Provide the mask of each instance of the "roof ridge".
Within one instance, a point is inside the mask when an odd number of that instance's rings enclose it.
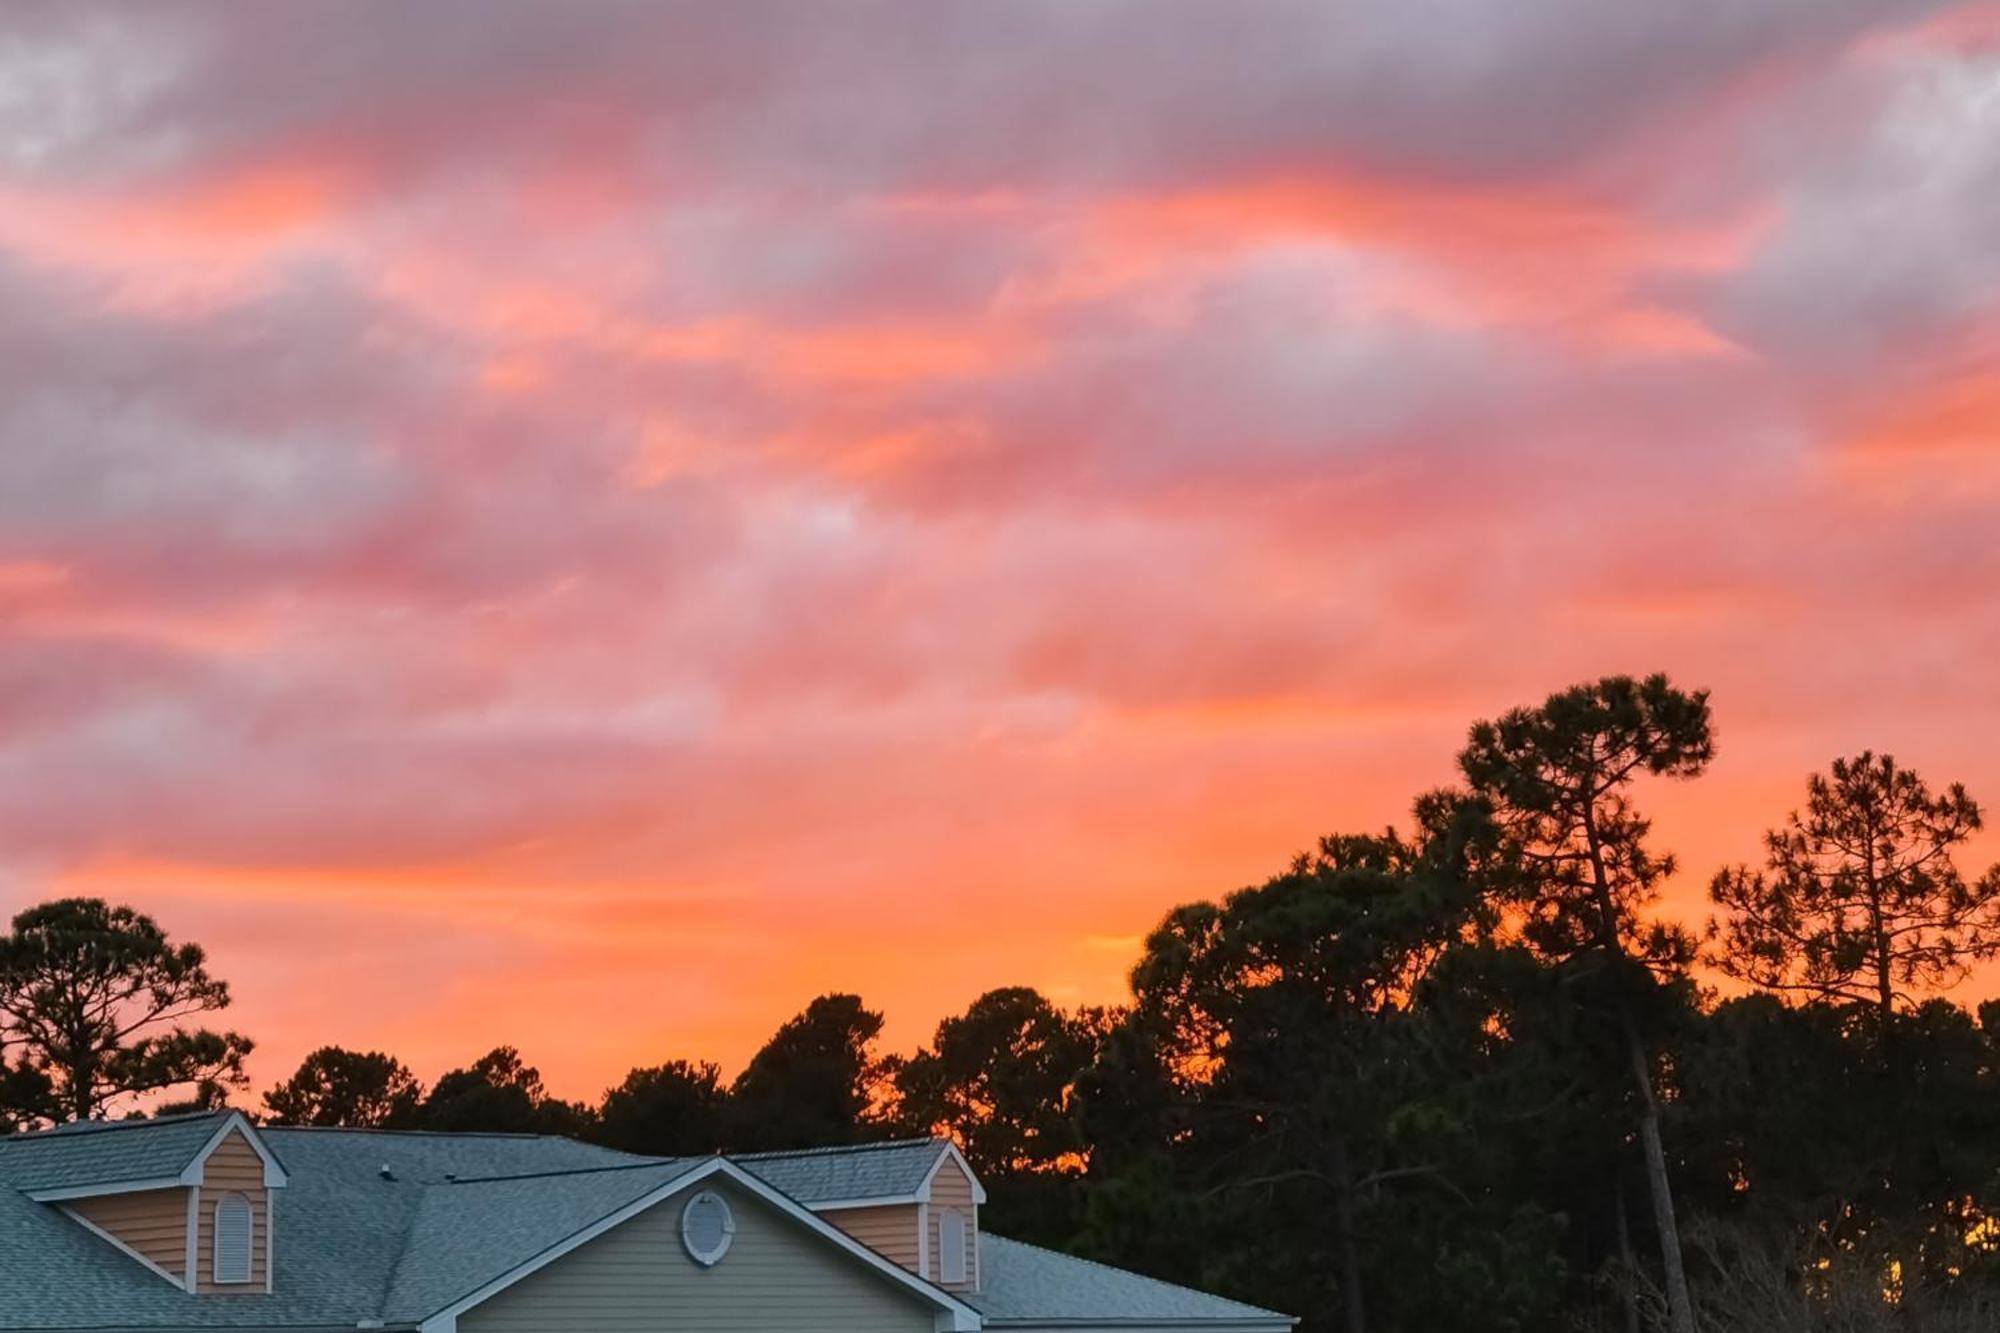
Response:
[[[1289,1316],[1239,1300],[1152,1276],[1135,1270],[1122,1268],[1083,1256],[1000,1235],[982,1227],[979,1232],[981,1240],[994,1240],[1043,1253],[1129,1278],[1189,1293],[1261,1314],[1282,1318]]]
[[[101,1133],[167,1125],[205,1119],[215,1119],[241,1113],[235,1108],[223,1108],[218,1110],[185,1112],[153,1117],[134,1117],[121,1120],[98,1120],[76,1121],[39,1130],[23,1131],[0,1136],[0,1145],[57,1138],[75,1138]]]
[[[402,1236],[392,1261],[388,1266],[375,1307],[377,1317],[386,1319],[395,1296],[397,1285],[409,1256],[424,1207],[430,1197],[428,1189],[417,1192],[403,1216]]]
[[[425,1181],[427,1185],[446,1186],[600,1174],[664,1167],[682,1166],[709,1160],[717,1155],[711,1154],[706,1156],[669,1158],[646,1158],[636,1161],[597,1166],[556,1169],[485,1176],[451,1176],[443,1181]]]
[[[792,1157],[818,1157],[922,1146],[940,1146],[950,1143],[949,1139],[931,1136],[913,1138],[797,1149],[772,1150],[749,1153],[728,1153],[722,1154],[735,1161],[769,1160]]]
[[[531,1132],[474,1130],[470,1131],[411,1129],[363,1126],[339,1126],[266,1124],[257,1126],[260,1133],[288,1132],[303,1132],[321,1134],[346,1134],[385,1137],[447,1139],[499,1139],[519,1141],[552,1141],[581,1144],[592,1147],[602,1147],[571,1136]]]

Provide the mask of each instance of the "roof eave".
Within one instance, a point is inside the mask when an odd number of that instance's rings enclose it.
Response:
[[[1209,1329],[1217,1333],[1270,1333],[1299,1325],[1295,1316],[1273,1315],[1229,1315],[1220,1319],[1153,1319],[1097,1316],[1090,1319],[1064,1319],[1050,1315],[1035,1315],[1013,1319],[999,1315],[986,1315],[987,1329],[1019,1329],[1024,1333],[1045,1329],[1064,1332],[1068,1329],[1119,1329],[1124,1333],[1151,1333],[1155,1331]]]
[[[188,1182],[177,1176],[159,1177],[44,1189],[25,1189],[21,1191],[27,1198],[39,1203],[56,1203],[95,1197],[184,1187]]]

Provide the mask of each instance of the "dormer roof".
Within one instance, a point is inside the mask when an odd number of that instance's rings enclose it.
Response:
[[[0,1180],[41,1203],[198,1184],[205,1160],[233,1129],[238,1130],[264,1163],[266,1187],[282,1187],[287,1180],[283,1165],[243,1114],[228,1110],[146,1120],[85,1122],[43,1132],[0,1138]]]
[[[947,1163],[955,1163],[972,1180],[975,1202],[985,1203],[985,1192],[955,1145],[948,1140],[928,1138],[799,1150],[731,1155],[732,1160],[744,1166],[790,1196],[817,1210],[929,1202],[931,1182]]]

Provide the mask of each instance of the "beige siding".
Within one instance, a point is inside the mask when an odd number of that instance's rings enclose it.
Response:
[[[733,1186],[717,1186],[735,1213],[737,1229],[732,1247],[715,1267],[703,1269],[686,1256],[677,1234],[683,1197],[668,1198],[458,1317],[459,1333],[768,1333],[792,1328],[820,1333],[933,1333],[933,1306],[868,1269],[863,1262]]]
[[[200,1189],[196,1278],[198,1291],[220,1293],[261,1293],[266,1289],[267,1233],[271,1215],[261,1159],[240,1132],[231,1132],[207,1159]],[[213,1273],[215,1207],[227,1193],[240,1193],[249,1200],[252,1212],[252,1281],[244,1284],[214,1284]]]
[[[913,1203],[875,1207],[833,1210],[820,1213],[821,1217],[911,1272],[919,1272],[919,1207]]]
[[[950,1158],[940,1166],[932,1181],[927,1221],[929,1229],[928,1251],[932,1276],[939,1272],[940,1238],[939,1228],[941,1215],[947,1210],[957,1211],[966,1218],[967,1281],[963,1283],[942,1283],[948,1290],[961,1291],[975,1289],[977,1285],[978,1222],[971,1178]]]
[[[188,1190],[177,1188],[78,1199],[68,1205],[74,1212],[111,1235],[175,1277],[183,1277],[186,1265],[186,1236],[188,1209]]]

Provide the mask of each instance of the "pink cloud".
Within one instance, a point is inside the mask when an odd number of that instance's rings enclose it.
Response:
[[[836,26],[816,6],[428,8],[387,21],[329,4],[218,22],[197,7],[23,9],[0,67],[1,305],[0,490],[0,839],[8,906],[63,889],[127,897],[212,947],[271,1076],[319,1040],[395,1048],[430,1074],[510,1039],[575,1096],[671,1054],[735,1059],[816,989],[860,986],[906,1045],[984,986],[1025,981],[1072,1000],[1115,998],[1133,941],[1166,906],[1260,877],[1325,830],[1379,826],[1448,774],[1465,723],[1581,676],[1658,667],[1715,689],[1724,742],[1714,777],[1656,798],[1691,904],[1715,862],[1747,856],[1812,766],[1871,745],[1994,799],[1996,468],[1993,47],[1978,8],[1858,2],[1629,8],[1544,0],[1421,24],[1401,11],[1279,5],[1250,26],[1207,4],[942,10],[877,5]],[[400,981],[329,1007],[356,974]]]

